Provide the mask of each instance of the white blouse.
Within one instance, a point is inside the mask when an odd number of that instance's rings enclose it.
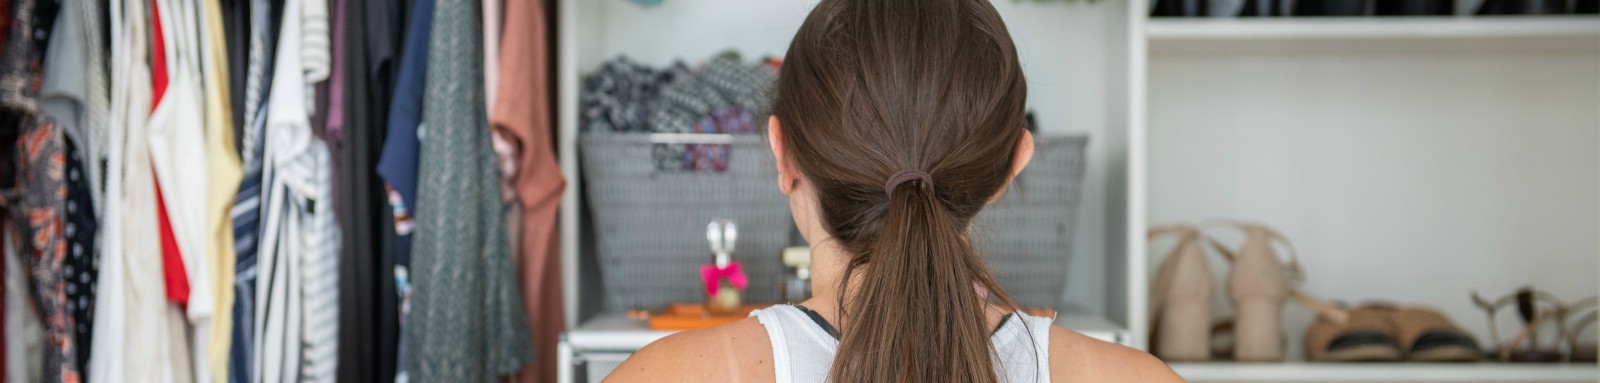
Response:
[[[189,294],[185,314],[189,321],[188,329],[192,334],[189,357],[194,376],[199,382],[210,382],[209,373],[205,362],[211,334],[210,323],[215,312],[216,294],[216,266],[209,252],[211,238],[205,229],[208,190],[204,136],[203,94],[199,72],[198,17],[194,1],[158,0],[169,80],[166,92],[150,116],[149,137],[152,158],[172,229],[180,251],[189,287]]]

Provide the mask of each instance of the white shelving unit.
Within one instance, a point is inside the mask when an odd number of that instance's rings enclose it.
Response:
[[[1596,294],[1600,226],[1600,17],[1512,17],[1152,19],[1135,14],[1139,36],[1130,45],[1143,46],[1143,67],[1133,77],[1145,96],[1135,100],[1144,151],[1146,217],[1152,224],[1230,218],[1266,222],[1293,238],[1309,275],[1306,290],[1348,303],[1376,300],[1436,307],[1473,334],[1487,334],[1486,318],[1467,299],[1472,290],[1495,296],[1527,283],[1572,300]],[[1194,382],[1595,382],[1600,378],[1594,365],[1460,364],[1337,364],[1304,362],[1299,332],[1313,320],[1310,311],[1291,305],[1286,315],[1288,363],[1180,363],[1173,366],[1179,374]],[[1170,243],[1157,243],[1147,252],[1151,272],[1170,249]],[[1227,298],[1218,292],[1212,306],[1217,315],[1228,315]],[[1215,278],[1226,278],[1227,265],[1213,258]],[[1511,316],[1503,316],[1501,334],[1511,331]]]
[[[1600,292],[1600,119],[1600,17],[1149,19],[1144,0],[1102,0],[1094,3],[994,0],[1018,45],[1030,83],[1030,108],[1037,111],[1045,133],[1089,133],[1089,166],[1064,303],[1061,325],[1142,349],[1147,343],[1148,276],[1168,249],[1145,241],[1147,223],[1233,218],[1265,221],[1294,239],[1309,274],[1307,291],[1352,303],[1373,298],[1436,306],[1474,333],[1485,334],[1485,320],[1467,301],[1467,293],[1504,294],[1527,282],[1571,300]],[[668,334],[600,308],[596,271],[583,264],[582,178],[577,161],[578,97],[581,76],[617,54],[652,65],[699,60],[730,48],[749,58],[781,54],[815,0],[667,0],[658,7],[643,7],[626,0],[561,0],[559,50],[559,153],[568,181],[560,222],[569,332],[560,351],[566,381],[598,378],[642,345]],[[1572,382],[1600,380],[1594,366],[1467,364],[1323,364],[1303,362],[1299,337],[1312,315],[1293,305],[1286,314],[1291,361],[1282,364],[1186,363],[1173,368],[1195,382]],[[1228,312],[1219,293],[1216,311]]]

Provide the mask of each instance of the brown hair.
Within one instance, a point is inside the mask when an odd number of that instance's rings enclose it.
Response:
[[[1026,86],[1015,48],[999,15],[986,0],[823,0],[810,14],[793,39],[777,80],[772,110],[781,122],[787,156],[816,190],[823,224],[849,257],[841,284],[848,286],[853,275],[862,279],[851,297],[839,305],[846,320],[830,377],[832,382],[897,381],[997,382],[985,311],[987,300],[974,289],[980,286],[1005,307],[1016,307],[983,263],[967,232],[973,218],[1010,178],[1012,158],[1025,124]],[[886,181],[901,171],[924,172],[930,177],[912,177],[886,193]]]

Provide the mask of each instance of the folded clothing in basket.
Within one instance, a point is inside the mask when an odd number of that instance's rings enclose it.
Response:
[[[582,126],[585,131],[678,133],[755,133],[755,124],[749,124],[741,130],[721,131],[704,131],[703,121],[715,113],[739,111],[752,114],[752,121],[763,125],[768,102],[767,90],[776,77],[775,67],[765,62],[743,63],[737,54],[725,53],[695,67],[680,61],[665,69],[657,69],[620,57],[607,61],[585,79],[581,98]]]
[[[680,61],[668,69],[659,70],[619,57],[605,63],[585,80],[581,99],[584,130],[626,133],[680,133],[759,134],[766,118],[767,90],[775,77],[774,66],[763,63],[742,63],[736,54],[722,54],[697,67],[691,67]],[[722,172],[727,170],[729,147],[724,144],[682,144],[660,143],[653,146],[652,159],[657,170],[675,172]]]

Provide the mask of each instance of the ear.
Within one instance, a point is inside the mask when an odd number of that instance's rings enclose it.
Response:
[[[1024,129],[1019,138],[1013,154],[1010,174],[1004,186],[992,196],[990,197],[988,202],[992,203],[998,200],[1007,190],[1009,186],[1030,162],[1034,154],[1034,139],[1032,133]]]
[[[798,185],[799,177],[788,157],[780,123],[776,115],[769,117],[768,128],[768,141],[777,164],[779,190],[786,195],[791,194]]]

